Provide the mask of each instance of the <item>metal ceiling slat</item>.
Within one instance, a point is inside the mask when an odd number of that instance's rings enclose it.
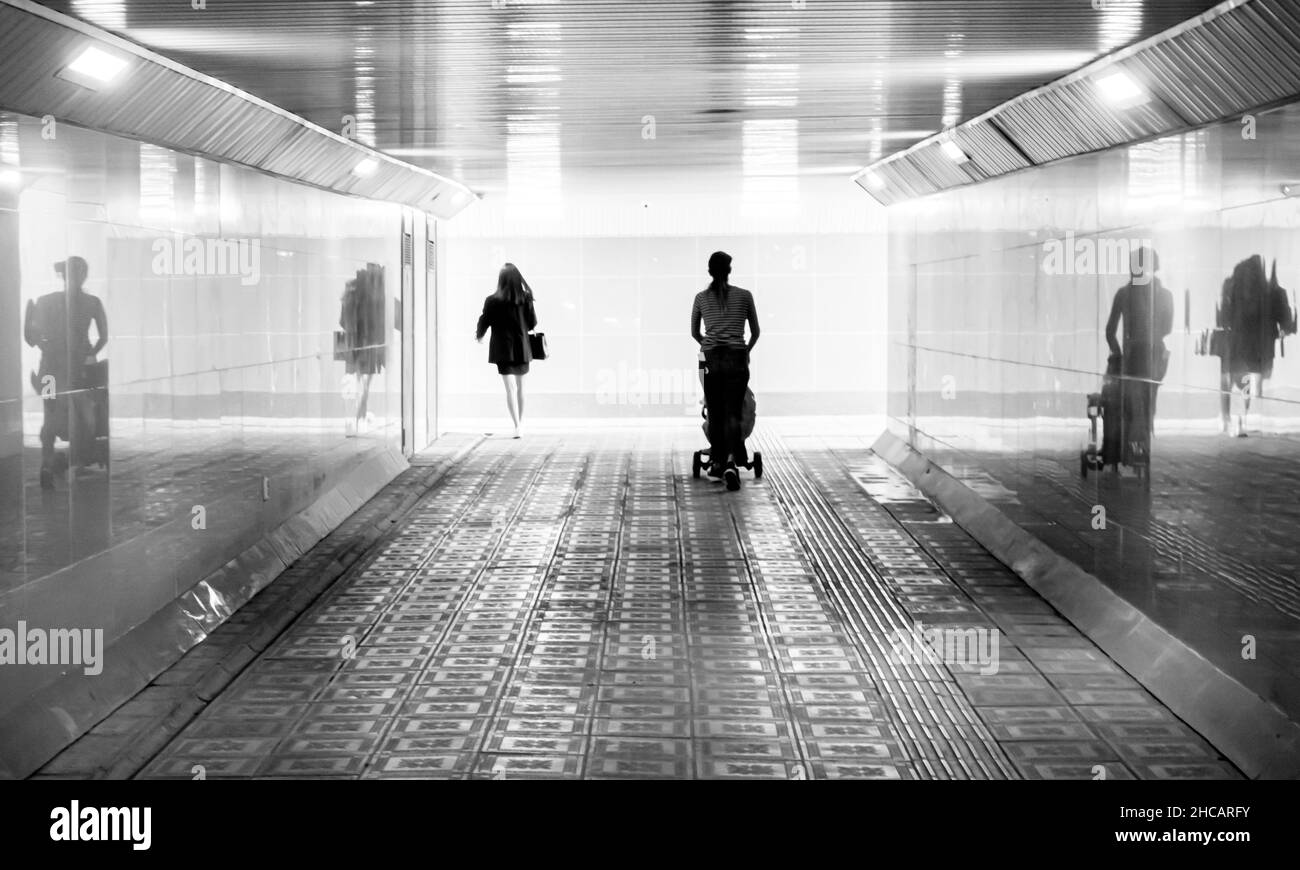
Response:
[[[48,114],[67,122],[214,159],[228,161],[339,192],[371,196],[380,191],[386,198],[422,209],[431,205],[429,190],[454,189],[466,192],[459,202],[440,196],[432,213],[448,218],[473,199],[467,190],[424,170],[380,155],[313,126],[303,120],[77,20],[19,0],[0,0],[0,107],[38,117]],[[55,77],[63,63],[86,43],[97,43],[130,63],[119,86],[93,91]],[[381,161],[381,170],[372,179],[361,179],[351,171],[368,154]]]
[[[1300,0],[1229,0],[1202,16],[1007,103],[954,128],[949,134],[962,145],[979,173],[994,176],[1022,168],[1023,160],[1004,162],[997,139],[984,138],[976,129],[982,125],[1002,131],[1003,138],[1037,165],[1211,123],[1288,99],[1300,98]],[[905,178],[912,172],[921,172],[943,190],[970,182],[934,164],[937,136],[867,167],[882,179]],[[1091,82],[1106,71],[1122,69],[1146,88],[1151,99],[1130,108],[1115,108],[1101,102]],[[868,191],[879,200],[897,202],[917,194],[894,197],[883,191]]]

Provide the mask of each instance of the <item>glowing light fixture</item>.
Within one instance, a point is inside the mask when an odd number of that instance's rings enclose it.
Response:
[[[112,54],[94,46],[87,46],[74,60],[56,74],[60,78],[91,89],[95,89],[113,83],[127,67],[127,60],[119,56]]]
[[[377,159],[373,158],[365,158],[356,165],[353,169],[353,174],[363,178],[373,175],[379,167],[379,163]]]
[[[1103,99],[1112,105],[1120,107],[1127,107],[1143,103],[1150,99],[1150,95],[1131,77],[1123,71],[1114,71],[1097,80],[1096,85]]]
[[[940,145],[941,149],[946,156],[955,163],[959,164],[963,164],[969,161],[969,157],[957,143],[953,139],[949,138],[943,140]]]
[[[883,190],[886,185],[885,180],[874,171],[867,170],[863,174],[863,179],[867,187],[872,190],[878,191]]]

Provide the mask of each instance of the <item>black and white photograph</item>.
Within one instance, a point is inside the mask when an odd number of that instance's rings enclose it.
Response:
[[[721,830],[774,817],[786,842],[860,829],[862,858],[961,856],[976,841],[999,861],[1097,853],[1133,860],[1243,860],[1251,848],[1283,850],[1300,758],[1300,0],[0,0],[0,831],[42,854],[339,860],[412,835],[498,848],[531,857],[527,834],[645,838],[650,817],[713,850]],[[457,782],[625,781],[618,796],[485,795]],[[665,795],[659,781],[845,782],[741,795]]]

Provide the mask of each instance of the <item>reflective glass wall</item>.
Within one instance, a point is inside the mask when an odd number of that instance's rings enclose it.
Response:
[[[1300,267],[1300,109],[1293,106],[1204,129],[1080,158],[890,208],[890,428],[994,500],[1014,518],[1266,695],[1300,708],[1295,652],[1300,652],[1300,512],[1295,505],[1300,447],[1300,341],[1293,334]],[[1249,661],[1241,655],[1243,637],[1271,640]],[[1134,275],[1132,252],[1146,248],[1156,252]],[[1104,415],[1090,423],[1089,404]]]
[[[0,113],[0,510],[0,626],[101,627],[109,644],[308,505],[369,456],[400,451],[401,336],[398,315],[401,215],[399,207],[350,199],[179,153],[41,119]],[[0,667],[0,712],[61,669]]]

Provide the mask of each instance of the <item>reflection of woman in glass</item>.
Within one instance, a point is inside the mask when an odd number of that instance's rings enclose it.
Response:
[[[1116,292],[1106,327],[1106,340],[1112,356],[1120,356],[1123,460],[1128,465],[1130,460],[1145,461],[1154,419],[1157,390],[1166,372],[1168,354],[1163,341],[1172,331],[1173,311],[1173,294],[1158,280],[1159,261],[1154,250],[1144,247],[1132,252],[1130,266],[1130,282]],[[1122,322],[1122,346],[1118,334]]]
[[[360,397],[357,403],[354,418],[348,421],[348,428],[364,432],[369,426],[374,416],[368,412],[368,397],[373,375],[383,370],[386,362],[386,303],[383,266],[369,262],[364,269],[357,270],[355,277],[347,282],[341,306],[340,323],[344,336],[344,349],[340,355],[345,362],[347,374],[355,376],[360,385]]]
[[[95,461],[106,463],[108,457],[96,455],[96,410],[91,389],[104,386],[96,381],[96,356],[108,341],[105,310],[99,298],[84,291],[83,286],[88,274],[87,262],[77,255],[53,266],[64,282],[64,291],[46,294],[27,304],[23,335],[28,344],[41,350],[39,369],[32,376],[32,386],[42,398],[44,417],[40,435],[42,450],[40,481],[42,488],[52,488],[57,465],[54,448],[56,438],[68,439],[75,464],[83,466]],[[93,322],[98,337],[92,345],[88,332]]]
[[[514,438],[521,436],[524,408],[523,378],[529,371],[532,354],[527,333],[537,325],[533,294],[530,287],[514,264],[506,263],[499,272],[497,290],[487,297],[476,330],[476,340],[481,341],[486,333],[491,330],[488,362],[496,365],[505,387],[507,406],[515,427]]]
[[[1275,260],[1271,278],[1265,276],[1263,260],[1260,255],[1252,255],[1236,265],[1231,276],[1224,282],[1215,324],[1224,331],[1224,346],[1221,358],[1221,384],[1220,399],[1221,425],[1224,433],[1246,438],[1246,420],[1252,398],[1262,396],[1262,381],[1272,376],[1276,339],[1296,331],[1295,315],[1288,303],[1285,291],[1277,284]],[[1241,391],[1243,411],[1232,419],[1231,405],[1234,391]]]

